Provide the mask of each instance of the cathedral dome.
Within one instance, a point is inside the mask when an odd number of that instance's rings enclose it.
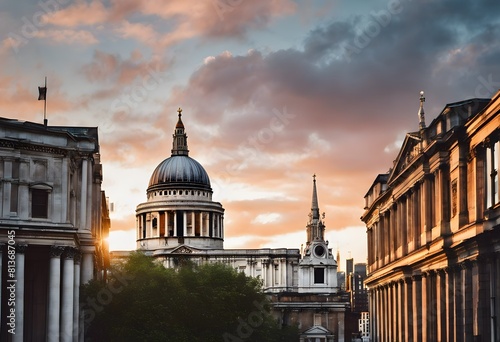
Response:
[[[157,166],[152,175],[148,187],[148,191],[150,190],[176,188],[180,187],[207,190],[211,191],[211,187],[209,177],[202,165],[194,159],[186,155],[174,155],[164,160]]]
[[[207,173],[201,164],[189,156],[189,152],[187,142],[187,137],[181,117],[182,109],[178,108],[179,118],[174,131],[173,138],[173,143],[170,157],[162,161],[156,168],[151,176],[147,191],[153,191],[169,189],[181,189],[201,190],[211,192],[212,191],[209,178]]]

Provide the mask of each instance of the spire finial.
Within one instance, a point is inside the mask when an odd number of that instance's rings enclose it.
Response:
[[[179,116],[178,121],[175,128],[173,138],[173,142],[172,155],[185,155],[187,156],[189,151],[187,145],[187,136],[185,132],[183,123],[181,117],[182,109],[179,107],[177,111]]]
[[[314,175],[312,176],[313,178],[314,183],[316,180],[316,174],[312,174]]]
[[[420,91],[420,106],[418,114],[419,118],[419,128],[422,129],[420,130],[425,129],[426,125],[425,124],[425,114],[423,106],[424,101],[425,103],[424,91]]]

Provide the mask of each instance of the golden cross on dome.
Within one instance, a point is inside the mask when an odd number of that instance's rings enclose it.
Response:
[[[182,111],[183,110],[179,107],[177,111],[180,118]]]

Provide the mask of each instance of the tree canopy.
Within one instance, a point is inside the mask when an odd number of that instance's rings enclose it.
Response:
[[[223,264],[207,264],[196,266],[190,263],[185,263],[176,270],[166,268],[139,252],[131,254],[123,265],[115,269],[107,283],[92,281],[82,288],[81,303],[84,314],[86,333],[89,341],[132,341],[136,342],[173,341],[178,342],[245,341],[298,341],[298,330],[294,327],[280,327],[270,313],[270,302],[261,289],[261,284],[258,279],[249,277]]]

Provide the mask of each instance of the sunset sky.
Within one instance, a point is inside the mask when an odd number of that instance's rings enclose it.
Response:
[[[377,175],[389,171],[407,132],[418,130],[419,90],[425,90],[427,123],[437,116],[446,104],[474,97],[489,97],[500,88],[500,1],[400,1],[374,0],[356,1],[226,0],[186,1],[111,0],[107,1],[35,0],[31,1],[3,1],[0,5],[0,116],[43,123],[43,101],[37,101],[38,88],[48,78],[47,114],[50,125],[98,126],[104,177],[102,186],[113,205],[110,249],[135,249],[135,207],[146,200],[146,188],[154,168],[170,154],[178,107],[182,107],[190,154],[204,166],[211,179],[215,199],[225,207],[225,248],[298,247],[305,242],[305,227],[311,205],[312,175],[316,173],[320,210],[326,214],[326,236],[334,253],[340,249],[343,270],[348,254],[358,262],[366,262],[365,228],[359,217],[363,214],[364,196]]]

